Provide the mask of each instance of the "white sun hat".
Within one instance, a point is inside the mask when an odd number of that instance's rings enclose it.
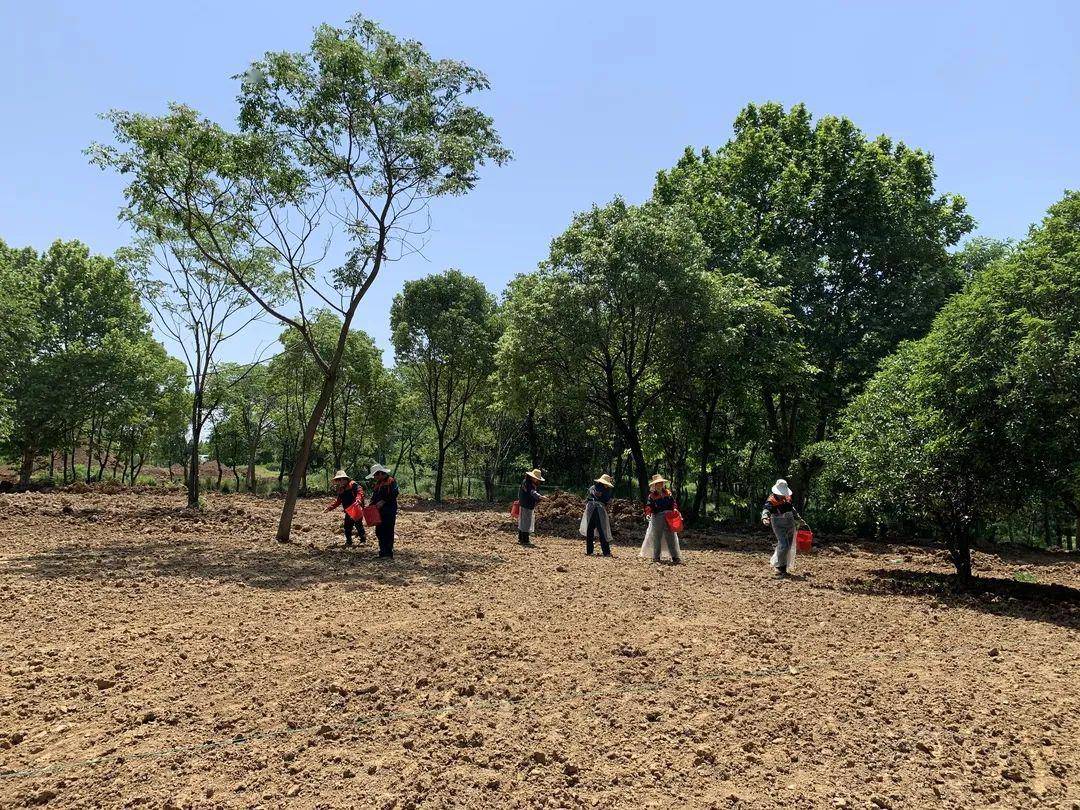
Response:
[[[351,477],[343,470],[338,470],[334,475],[332,480],[336,481],[337,480],[348,479]]]
[[[778,479],[771,489],[771,492],[782,497],[791,497],[792,492],[788,484],[785,479]]]
[[[375,475],[380,472],[385,473],[388,475],[391,474],[391,470],[383,465],[378,463],[371,464],[370,473],[367,476],[368,479],[374,478]]]

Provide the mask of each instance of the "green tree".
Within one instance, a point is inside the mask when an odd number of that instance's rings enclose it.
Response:
[[[189,430],[191,437],[187,479],[187,506],[196,509],[200,503],[199,450],[205,425],[222,402],[227,388],[220,383],[226,378],[218,376],[216,385],[210,384],[216,373],[216,356],[221,346],[255,320],[259,313],[245,289],[235,284],[221,267],[206,258],[190,240],[163,216],[151,218],[132,213],[128,216],[140,235],[135,245],[120,252],[119,256],[139,283],[142,295],[158,326],[179,348],[187,368],[192,390]],[[270,259],[265,251],[254,251],[245,257],[235,259],[235,266],[250,287],[257,290],[264,300],[273,301],[280,296],[280,279],[270,271]],[[224,244],[228,235],[217,235],[217,241]]]
[[[1072,427],[1080,417],[1080,195],[1071,193],[1051,208],[1047,217],[1016,250],[991,263],[942,309],[926,337],[901,347],[846,410],[838,440],[822,445],[832,489],[881,524],[906,519],[931,521],[948,547],[962,582],[971,576],[970,543],[989,519],[1011,512],[1037,491],[1057,496],[1078,518],[1077,493],[1080,482],[1080,439]]]
[[[40,271],[38,254],[31,248],[13,249],[0,239],[0,310],[3,314],[0,324],[0,437],[7,436],[12,428],[12,411],[15,393],[20,387],[19,379],[29,368],[40,333],[38,310],[40,305],[39,292]]]
[[[272,383],[270,371],[262,364],[247,366],[236,364],[220,364],[216,373],[225,382],[222,400],[223,420],[230,423],[230,429],[238,439],[243,450],[242,464],[246,467],[244,479],[249,492],[256,492],[256,465],[258,457],[274,427],[274,416],[279,407],[279,392]]]
[[[673,169],[659,173],[653,197],[662,203],[686,205],[710,250],[710,267],[727,272],[737,272],[787,291],[786,308],[798,319],[809,365],[816,370],[812,386],[800,386],[782,378],[765,384],[760,392],[776,469],[799,481],[814,472],[798,464],[805,445],[828,437],[841,407],[900,341],[921,335],[945,299],[961,285],[957,267],[946,250],[973,226],[962,198],[935,194],[932,156],[882,136],[870,141],[849,119],[827,116],[814,123],[803,104],[790,109],[773,103],[747,106],[736,118],[733,138],[718,150],[687,151]]]
[[[53,449],[69,436],[72,448],[82,445],[87,452],[86,479],[93,475],[91,459],[108,446],[103,443],[109,423],[127,399],[144,393],[138,378],[155,349],[148,330],[148,316],[141,306],[134,282],[112,259],[93,255],[83,243],[56,241],[36,264],[39,274],[35,285],[39,295],[31,357],[23,360],[10,394],[14,404],[10,445],[21,458],[20,483],[27,486],[38,454]]]
[[[483,74],[457,61],[433,60],[418,42],[399,39],[358,15],[344,28],[320,25],[308,53],[271,52],[250,67],[242,80],[237,132],[230,132],[177,104],[162,118],[124,112],[110,113],[118,145],[91,147],[92,159],[131,178],[126,192],[130,209],[141,215],[168,215],[205,259],[221,269],[273,317],[297,332],[322,374],[321,386],[311,402],[277,532],[278,541],[288,542],[296,499],[317,432],[338,376],[356,309],[386,262],[414,250],[415,222],[431,198],[468,193],[477,181],[479,167],[489,160],[501,164],[509,158],[488,116],[466,103],[467,97],[489,86]],[[278,306],[260,296],[237,264],[261,250],[270,250],[293,296]],[[316,345],[308,312],[311,301],[336,311],[342,318],[341,332],[329,356]],[[336,230],[349,240],[346,260],[328,267],[328,252],[317,246],[330,243]]]
[[[760,421],[761,409],[753,393],[784,378],[796,378],[802,371],[802,347],[798,341],[794,319],[782,306],[784,291],[771,289],[741,275],[707,274],[689,299],[683,313],[684,350],[674,353],[670,367],[672,398],[681,419],[670,419],[697,461],[695,498],[689,513],[694,519],[704,513],[709,487],[709,468],[716,460],[717,451],[735,452],[743,440],[756,433],[754,423]]]
[[[514,367],[544,368],[548,378],[541,386],[584,401],[611,421],[621,443],[631,454],[641,497],[646,498],[649,473],[643,448],[642,428],[645,416],[670,389],[670,377],[665,373],[673,354],[679,350],[683,308],[703,281],[707,252],[691,220],[677,208],[652,204],[633,207],[618,199],[576,217],[566,232],[553,241],[550,256],[537,273],[511,284],[506,301],[506,337],[502,357]]]
[[[474,398],[493,368],[495,347],[498,337],[495,300],[479,280],[454,269],[406,283],[394,300],[391,310],[391,324],[396,363],[408,384],[419,392],[430,418],[436,445],[434,499],[442,500],[447,453],[462,440],[465,421]]]

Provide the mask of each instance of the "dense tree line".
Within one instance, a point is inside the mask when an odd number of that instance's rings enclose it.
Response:
[[[868,138],[846,117],[813,119],[804,106],[747,105],[722,146],[687,151],[657,177],[650,198],[635,206],[619,197],[572,216],[534,271],[514,277],[498,297],[465,272],[450,270],[404,284],[389,313],[394,366],[354,323],[362,298],[385,264],[414,250],[413,220],[431,198],[470,191],[481,165],[509,159],[489,118],[464,101],[487,80],[465,64],[432,60],[421,48],[359,18],[344,29],[321,27],[308,54],[271,53],[244,75],[236,129],[226,129],[177,104],[161,118],[114,112],[116,144],[91,148],[92,160],[128,176],[126,217],[137,239],[114,259],[94,256],[81,244],[58,242],[43,254],[1,246],[0,428],[25,485],[39,465],[54,479],[137,478],[145,460],[184,466],[190,504],[198,506],[201,457],[231,472],[233,488],[255,491],[263,481],[288,493],[277,537],[287,539],[295,495],[325,484],[310,477],[377,461],[389,465],[412,491],[493,498],[509,493],[523,468],[539,467],[562,486],[578,486],[610,471],[626,496],[643,497],[649,475],[664,472],[690,519],[752,523],[768,482],[782,475],[793,483],[801,510],[822,527],[883,534],[938,533],[963,577],[970,573],[970,545],[979,537],[1070,542],[1080,521],[1080,342],[1080,198],[1068,193],[1020,245],[979,238],[957,245],[975,225],[961,197],[936,191],[932,156],[883,136]],[[258,316],[277,320],[283,329],[275,355],[242,364],[220,363],[217,350]],[[168,356],[150,334],[151,319],[182,348],[183,364]],[[344,261],[334,264],[325,247],[343,225]]]

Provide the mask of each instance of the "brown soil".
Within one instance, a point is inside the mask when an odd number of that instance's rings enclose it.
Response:
[[[1080,800],[1080,590],[1080,565],[1061,554],[976,555],[983,591],[960,596],[952,589],[942,555],[915,547],[830,545],[800,559],[797,578],[771,579],[766,538],[686,536],[683,567],[657,566],[635,557],[644,525],[635,514],[613,559],[587,558],[574,531],[579,514],[542,514],[536,549],[519,548],[506,509],[416,506],[399,517],[397,560],[378,562],[371,545],[341,549],[338,516],[320,514],[320,500],[301,503],[294,545],[272,543],[278,501],[210,494],[205,514],[186,512],[179,494],[26,494],[0,496],[0,805],[84,807],[589,807],[1077,807]]]

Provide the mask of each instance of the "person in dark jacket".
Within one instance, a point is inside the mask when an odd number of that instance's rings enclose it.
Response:
[[[371,498],[371,505],[379,509],[380,521],[374,528],[379,544],[379,557],[393,559],[396,519],[398,511],[399,487],[390,470],[382,465],[377,463],[372,465],[368,478],[376,481]]]
[[[366,543],[366,534],[363,521],[350,515],[350,511],[355,513],[357,509],[350,509],[355,502],[361,510],[365,504],[365,493],[362,487],[348,476],[344,470],[339,470],[332,480],[332,484],[337,494],[337,498],[325,509],[326,513],[340,506],[345,511],[344,518],[344,526],[345,546],[349,547],[353,545],[352,537],[354,528],[358,531],[359,543]]]
[[[792,492],[786,480],[778,479],[774,485],[761,513],[762,522],[772,528],[777,543],[772,562],[778,577],[787,577],[790,562],[793,558],[794,541],[798,523],[801,519],[792,502]]]
[[[520,544],[526,546],[532,545],[531,535],[535,530],[535,516],[534,509],[543,498],[538,489],[538,484],[544,482],[540,469],[534,469],[526,473],[519,490],[518,498],[519,503],[518,531]]]
[[[610,524],[607,507],[613,497],[614,481],[609,474],[603,474],[600,478],[596,479],[587,494],[585,510],[582,521],[581,532],[586,538],[586,555],[594,555],[594,535],[598,535],[603,556],[612,556],[609,543],[611,536]]]

